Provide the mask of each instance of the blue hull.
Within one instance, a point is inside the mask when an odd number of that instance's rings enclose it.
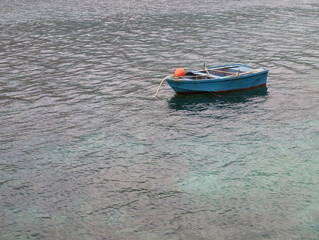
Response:
[[[171,77],[166,80],[172,89],[178,94],[196,93],[207,92],[215,92],[213,93],[224,92],[237,91],[249,89],[259,87],[266,86],[268,71],[269,69],[252,67],[245,65],[240,64],[235,67],[232,65],[219,66],[210,68],[207,69],[209,73],[202,71],[201,72],[193,71],[188,72],[185,76],[181,78]],[[227,74],[219,69],[223,69],[227,69]],[[217,71],[214,70],[218,69]]]

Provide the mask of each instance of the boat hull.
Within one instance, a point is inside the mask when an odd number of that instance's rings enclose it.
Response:
[[[216,93],[236,91],[246,90],[249,89],[266,86],[268,71],[267,69],[260,69],[260,71],[253,73],[245,74],[237,76],[222,77],[218,79],[189,80],[183,78],[179,79],[173,78],[173,77],[166,79],[167,82],[174,91],[178,94],[203,93],[212,92]]]

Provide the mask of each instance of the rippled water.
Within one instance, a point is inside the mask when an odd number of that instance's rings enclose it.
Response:
[[[63,1],[4,1],[0,2],[0,227],[0,239],[252,239],[319,239],[319,233],[319,48],[319,5],[317,0],[255,1],[156,1],[152,0],[132,1],[73,0]],[[159,82],[178,67],[199,69],[205,61],[208,66],[239,62],[270,68],[267,88],[219,96],[209,94],[185,96],[176,96],[167,84],[162,87],[157,100],[154,96]]]

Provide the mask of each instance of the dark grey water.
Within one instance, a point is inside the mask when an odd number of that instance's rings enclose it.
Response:
[[[317,0],[255,1],[153,1],[105,1],[99,0],[33,1],[1,0],[0,6],[0,239],[193,239],[319,239],[319,231],[319,4]],[[178,67],[199,69],[205,61],[208,66],[238,62],[266,67],[270,70],[267,88],[220,96],[209,95],[177,96],[166,84],[162,88],[157,99],[153,98],[159,82]]]

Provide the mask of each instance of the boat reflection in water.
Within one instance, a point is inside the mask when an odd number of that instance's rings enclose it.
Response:
[[[168,102],[168,104],[171,109],[178,110],[199,111],[203,111],[213,106],[216,108],[231,108],[235,105],[242,104],[247,105],[251,103],[262,102],[266,101],[268,93],[268,89],[265,85],[265,87],[261,87],[243,91],[223,93],[216,94],[214,93],[206,93],[187,95],[181,95],[175,94]]]

